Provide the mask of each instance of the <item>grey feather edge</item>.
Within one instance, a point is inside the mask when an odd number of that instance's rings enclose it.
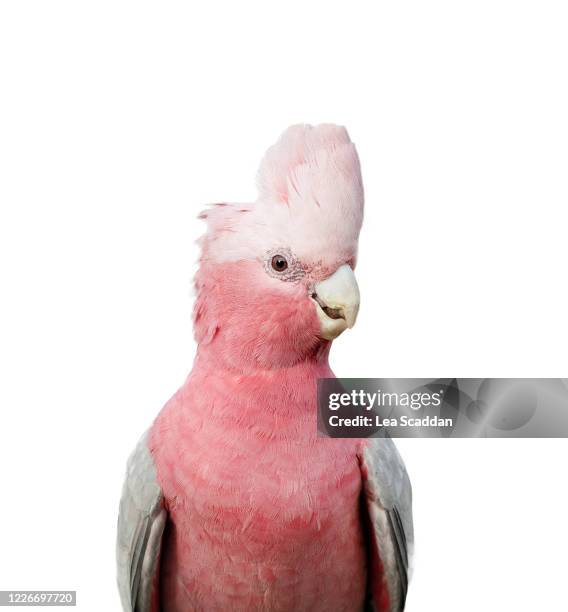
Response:
[[[118,586],[124,612],[152,612],[152,603],[158,579],[160,554],[162,538],[168,514],[163,506],[163,496],[157,480],[156,469],[147,444],[148,431],[142,437],[127,462],[127,472],[120,503],[117,534],[117,572]]]
[[[412,515],[412,493],[410,481],[403,462],[392,440],[386,433],[380,437],[368,440],[362,454],[362,462],[366,472],[364,483],[364,491],[367,509],[372,526],[372,533],[383,564],[391,601],[390,612],[398,612],[404,609],[409,577],[411,573],[412,556],[414,539]]]

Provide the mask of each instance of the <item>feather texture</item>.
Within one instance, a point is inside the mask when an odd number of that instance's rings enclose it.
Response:
[[[380,572],[371,573],[371,591],[375,600],[382,600],[384,609],[390,612],[398,612],[404,608],[408,584],[408,577],[413,544],[412,503],[411,485],[403,462],[392,440],[384,434],[380,437],[370,440],[363,445],[359,456],[360,460],[364,486],[364,505],[369,521],[370,550],[376,552],[380,561]]]
[[[155,467],[147,443],[147,435],[144,434],[128,461],[126,478],[121,499],[117,533],[118,583],[123,609],[128,612],[156,612],[160,552],[163,532],[166,520],[166,512],[162,504],[163,498],[157,479]]]

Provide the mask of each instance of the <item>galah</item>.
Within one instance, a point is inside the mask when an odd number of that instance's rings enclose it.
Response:
[[[252,204],[218,204],[201,214],[207,223],[195,285],[194,325],[197,350],[192,372],[140,441],[129,459],[118,524],[118,582],[123,608],[127,612],[250,611],[398,611],[404,609],[412,534],[410,483],[401,459],[388,435],[373,439],[331,439],[317,436],[316,380],[333,376],[327,361],[332,341],[355,323],[360,299],[354,272],[364,199],[358,154],[345,129],[332,125],[290,127],[264,157],[258,173],[258,198]]]

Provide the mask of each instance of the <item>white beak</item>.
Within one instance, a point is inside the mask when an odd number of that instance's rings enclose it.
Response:
[[[353,327],[358,313],[360,298],[358,286],[353,272],[350,266],[346,264],[340,267],[329,277],[315,285],[311,297],[316,307],[321,326],[320,337],[331,341],[341,334],[345,329]]]

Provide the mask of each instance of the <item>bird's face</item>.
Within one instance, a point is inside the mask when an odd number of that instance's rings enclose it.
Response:
[[[345,132],[333,132],[335,145],[315,151],[309,162],[298,163],[287,170],[286,192],[262,189],[258,202],[248,205],[219,204],[203,214],[210,227],[202,243],[203,250],[200,269],[196,277],[197,299],[195,313],[196,338],[201,343],[210,344],[225,361],[239,361],[267,367],[291,365],[308,357],[355,323],[359,307],[359,291],[354,272],[358,236],[361,223],[363,194],[356,153]],[[270,150],[264,163],[271,166]],[[309,138],[309,133],[302,132],[303,139]]]
[[[294,283],[298,285],[296,296],[290,295],[272,282],[274,294],[280,293],[280,300],[295,299],[299,302],[298,307],[314,310],[319,323],[317,336],[324,340],[333,340],[348,328],[352,327],[355,323],[359,307],[360,296],[354,273],[355,253],[346,260],[345,257],[336,257],[326,264],[319,261],[301,261],[288,247],[278,247],[267,251],[262,262],[266,274],[272,278],[283,283]]]

